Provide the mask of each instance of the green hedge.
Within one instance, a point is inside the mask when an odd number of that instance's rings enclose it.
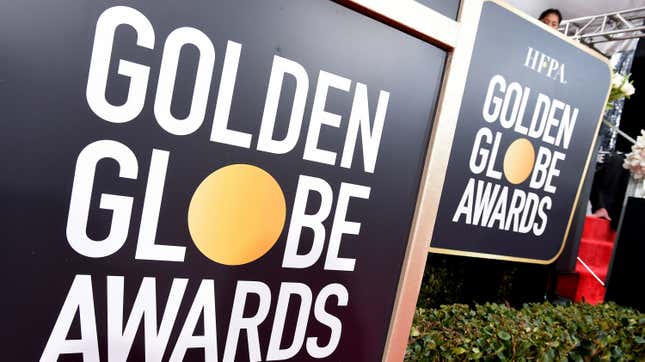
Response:
[[[546,302],[538,304],[527,304],[519,310],[500,304],[477,305],[473,308],[462,304],[444,305],[434,309],[417,308],[406,354],[406,361],[496,360],[521,361],[645,361],[645,314],[610,303],[593,306],[588,304],[573,304],[558,306]]]

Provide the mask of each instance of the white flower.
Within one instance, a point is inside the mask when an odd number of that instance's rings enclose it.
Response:
[[[635,89],[633,85],[628,81],[627,81],[620,87],[620,91],[626,96],[630,96],[635,93]]]
[[[645,130],[641,130],[641,135],[637,138],[636,143],[631,147],[632,151],[628,154],[627,154],[623,164],[623,168],[630,170],[633,178],[637,180],[645,179]]]
[[[611,81],[613,89],[614,88],[620,88],[622,85],[624,81],[624,76],[618,73],[614,73],[613,72]]]

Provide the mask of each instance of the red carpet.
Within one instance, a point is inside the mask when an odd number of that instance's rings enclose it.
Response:
[[[603,219],[591,217],[586,217],[585,223],[579,248],[578,259],[574,273],[559,276],[558,280],[557,289],[558,294],[571,299],[577,302],[584,301],[591,304],[596,304],[604,301],[605,288],[599,281],[605,282],[610,261],[612,254],[613,244],[616,232],[611,230],[609,221]],[[593,274],[597,276],[600,281],[595,278]],[[590,272],[587,267],[592,270]]]

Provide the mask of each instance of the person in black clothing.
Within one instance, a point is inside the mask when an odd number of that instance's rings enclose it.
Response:
[[[627,185],[629,181],[630,173],[622,167],[625,158],[624,154],[614,153],[607,156],[603,163],[599,164],[594,176],[591,191],[590,199],[592,206],[593,215],[597,217],[603,217],[611,221],[611,226],[616,231],[623,206]]]

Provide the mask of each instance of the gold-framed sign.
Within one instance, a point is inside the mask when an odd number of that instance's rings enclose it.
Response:
[[[2,297],[4,353],[16,360],[212,361],[283,360],[371,361],[382,360],[414,212],[447,54],[444,49],[341,4],[322,0],[300,1],[189,0],[180,2],[118,1],[104,2],[63,0],[49,3],[27,0],[1,6],[0,23],[12,31],[0,32],[3,62],[0,66],[0,144],[4,170],[0,175],[3,247],[1,267],[9,291]]]
[[[563,42],[557,34],[546,32],[515,12],[493,2],[486,2],[483,7],[452,147],[430,246],[432,252],[544,264],[554,262],[564,247],[607,97],[611,73],[606,61],[568,42]],[[499,23],[514,31],[499,32]]]

